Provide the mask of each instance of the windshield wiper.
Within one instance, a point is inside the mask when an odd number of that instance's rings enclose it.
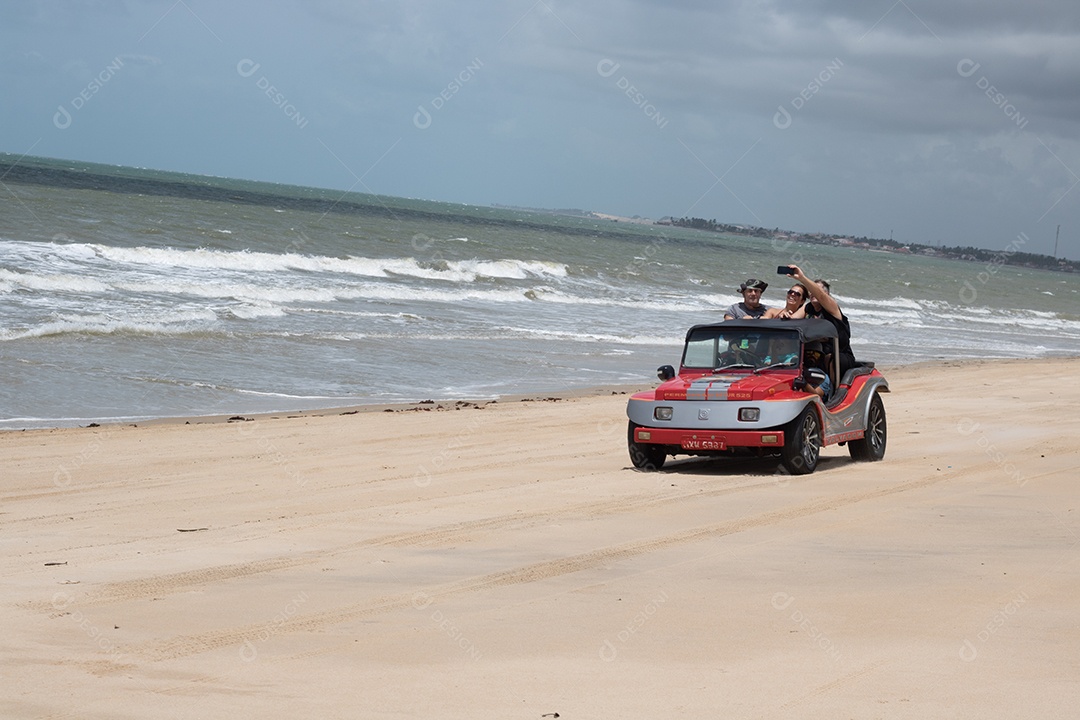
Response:
[[[740,368],[753,368],[756,366],[752,364],[742,363],[737,363],[733,364],[727,365],[716,368],[712,371],[714,374],[723,370],[735,369]]]
[[[789,361],[774,363],[757,369],[753,372],[756,374],[766,370],[774,369],[782,367],[796,367],[796,363]]]

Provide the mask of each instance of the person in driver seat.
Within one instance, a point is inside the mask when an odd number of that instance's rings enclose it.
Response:
[[[750,335],[726,335],[727,348],[720,353],[720,360],[722,364],[746,364],[752,366],[756,366],[760,363],[760,359],[756,353],[759,337]]]

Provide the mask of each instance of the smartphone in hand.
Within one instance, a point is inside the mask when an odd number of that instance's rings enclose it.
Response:
[[[794,275],[794,269],[787,266],[777,266],[777,274],[788,275]]]

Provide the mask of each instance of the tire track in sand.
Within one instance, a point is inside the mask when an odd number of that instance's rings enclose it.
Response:
[[[628,498],[596,501],[529,512],[521,512],[455,523],[438,527],[368,538],[326,549],[264,559],[109,583],[96,592],[90,592],[77,599],[83,606],[162,596],[213,583],[296,568],[323,562],[335,556],[370,547],[432,547],[464,541],[479,533],[516,528],[528,528],[558,519],[591,518],[705,498],[758,489],[775,483],[774,478],[768,481],[657,496],[651,492]],[[53,605],[43,602],[25,604],[32,609],[51,612]]]
[[[315,631],[323,628],[396,610],[409,608],[422,609],[435,599],[510,585],[536,582],[554,577],[577,572],[676,546],[782,523],[858,503],[930,486],[947,479],[939,476],[912,481],[891,487],[818,500],[753,516],[690,529],[660,537],[630,542],[563,558],[558,558],[451,583],[430,589],[387,596],[273,623],[274,635]],[[134,647],[129,651],[154,661],[161,661],[184,657],[257,640],[268,630],[269,622],[188,635],[179,636]]]

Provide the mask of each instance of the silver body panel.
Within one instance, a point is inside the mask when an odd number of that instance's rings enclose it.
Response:
[[[688,390],[687,397],[699,397],[703,399],[671,400],[646,400],[630,399],[627,406],[627,417],[636,425],[653,428],[685,429],[689,431],[706,430],[765,430],[778,428],[796,419],[809,404],[817,405],[824,424],[825,439],[848,433],[864,431],[867,425],[870,401],[876,392],[888,392],[888,384],[883,377],[872,377],[867,380],[852,403],[835,413],[827,409],[817,396],[809,395],[799,399],[757,401],[727,400],[727,386],[741,378],[736,376],[724,379],[706,378],[694,382]],[[742,408],[758,408],[761,416],[757,422],[738,421],[738,411]],[[672,407],[672,419],[667,421],[654,419],[655,407]]]
[[[809,396],[796,400],[743,401],[709,400],[629,400],[627,410],[628,418],[636,424],[647,427],[695,430],[763,430],[775,428],[794,420],[808,404],[817,401],[816,397]],[[756,408],[760,410],[760,419],[756,422],[739,421],[737,415],[740,408]],[[655,420],[653,413],[657,406],[671,407],[673,411],[671,421]]]

